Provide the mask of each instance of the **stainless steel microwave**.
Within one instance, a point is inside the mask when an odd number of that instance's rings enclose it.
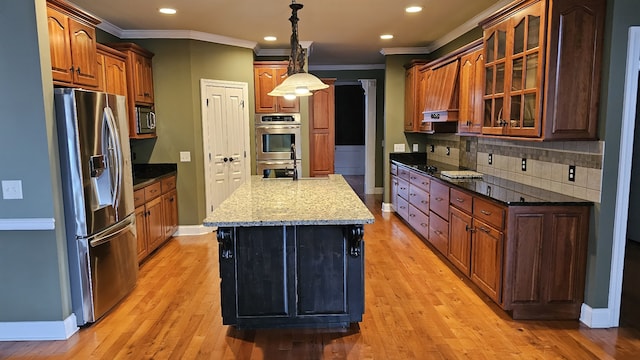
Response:
[[[153,111],[152,107],[146,106],[136,106],[137,133],[138,134],[155,134],[156,130],[156,116]]]

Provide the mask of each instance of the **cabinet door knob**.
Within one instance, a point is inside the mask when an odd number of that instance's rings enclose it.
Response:
[[[229,158],[229,162],[233,162],[235,159],[231,157]]]
[[[223,160],[224,162],[228,162],[230,160],[226,157],[224,157]]]

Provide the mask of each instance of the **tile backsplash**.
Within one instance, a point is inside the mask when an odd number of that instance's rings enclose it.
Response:
[[[533,142],[459,136],[455,135],[428,136],[426,143],[427,159],[476,170],[484,174],[506,179],[530,186],[552,191],[595,202],[600,202],[602,170],[602,160],[604,152],[604,141],[596,141]],[[575,166],[574,181],[569,180],[569,166]],[[522,159],[526,159],[526,171],[522,170]],[[434,151],[430,152],[433,144]],[[493,160],[489,164],[489,157]],[[449,155],[446,154],[449,147]]]

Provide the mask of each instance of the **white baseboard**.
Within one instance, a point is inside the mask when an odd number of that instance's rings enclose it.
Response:
[[[43,321],[21,322],[0,322],[0,341],[39,341],[62,340],[66,340],[79,330],[75,314],[72,314],[63,321]]]
[[[394,212],[393,208],[391,203],[387,203],[383,202],[382,205],[382,212]]]
[[[609,328],[613,326],[610,322],[610,310],[607,308],[597,308],[595,309],[583,303],[581,309],[580,321],[587,326],[591,328]]]
[[[216,230],[212,227],[207,227],[203,225],[182,225],[178,227],[178,230],[172,236],[186,236],[203,235]]]

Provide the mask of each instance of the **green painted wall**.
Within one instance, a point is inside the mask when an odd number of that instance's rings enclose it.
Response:
[[[409,145],[404,133],[404,90],[405,70],[404,65],[410,62],[416,56],[404,55],[397,55],[385,57],[386,64],[385,71],[385,91],[384,102],[385,106],[384,113],[385,120],[384,129],[384,154],[382,159],[383,163],[383,174],[389,174],[389,153],[393,152],[394,144],[404,143],[407,151],[409,151]],[[384,176],[384,188],[383,201],[387,203],[390,201],[390,180],[389,176]]]
[[[23,200],[0,199],[0,219],[29,218],[54,218],[55,230],[25,231],[0,231],[0,322],[35,321],[60,321],[69,316],[71,312],[64,225],[56,134],[53,106],[53,88],[47,31],[46,8],[45,0],[3,0],[0,10],[0,47],[12,51],[4,51],[0,57],[0,107],[3,114],[0,120],[0,180],[22,180]]]
[[[204,156],[203,151],[200,80],[205,79],[244,82],[248,84],[248,103],[250,115],[250,129],[253,133],[254,96],[253,91],[253,53],[251,49],[247,49],[193,40],[146,39],[134,41],[155,54],[153,58],[154,84],[154,98],[158,120],[157,139],[131,140],[132,150],[136,155],[135,163],[178,163],[178,182],[177,182],[180,225],[200,225],[205,216]],[[179,151],[191,151],[191,162],[179,162]]]
[[[636,0],[609,0],[607,6],[607,16],[605,34],[605,44],[603,62],[601,107],[600,111],[599,132],[600,138],[605,141],[605,150],[604,154],[601,203],[595,207],[594,216],[595,221],[592,225],[592,233],[596,235],[590,239],[587,274],[586,303],[592,307],[599,308],[606,307],[608,302],[613,233],[617,184],[620,136],[622,121],[622,106],[624,90],[628,35],[628,27],[640,25],[640,3]]]

